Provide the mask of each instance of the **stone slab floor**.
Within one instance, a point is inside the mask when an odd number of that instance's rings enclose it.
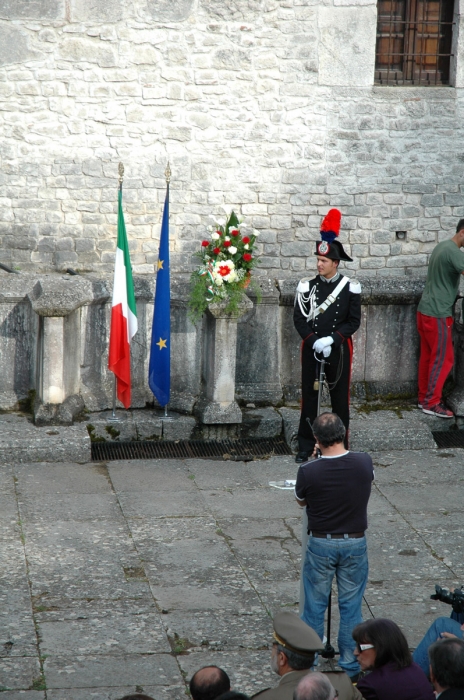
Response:
[[[0,700],[114,700],[138,689],[160,700],[185,698],[185,679],[204,664],[217,663],[228,671],[236,688],[251,693],[276,682],[268,664],[272,614],[283,608],[298,610],[301,514],[291,492],[269,487],[269,481],[296,476],[296,466],[291,456],[246,463],[203,461],[129,461],[104,464],[38,463],[0,466],[0,603]],[[429,600],[435,584],[450,585],[464,582],[463,485],[463,450],[425,450],[375,453],[376,480],[370,504],[369,538],[370,572],[364,615],[388,616],[400,623],[413,647],[435,616],[450,614],[449,606]]]

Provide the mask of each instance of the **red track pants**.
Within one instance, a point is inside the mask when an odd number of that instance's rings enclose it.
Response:
[[[436,318],[417,312],[417,326],[421,341],[418,377],[418,403],[428,409],[441,402],[443,385],[454,363],[454,354],[452,340],[453,317]]]

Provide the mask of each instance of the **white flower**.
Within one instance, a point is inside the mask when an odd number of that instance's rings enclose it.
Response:
[[[259,236],[259,231],[255,229],[253,231],[253,235],[258,236]]]
[[[210,232],[214,230],[213,227],[214,226],[209,225],[207,228],[208,231]]]
[[[223,282],[223,278],[220,275],[214,276],[214,281],[217,286],[222,286]]]
[[[224,240],[226,241],[230,241],[230,237],[229,236],[225,236]]]
[[[245,244],[244,247],[245,250],[249,250],[249,244]]]
[[[249,226],[249,224],[243,221],[241,221],[240,223],[239,221],[238,228],[247,227]]]
[[[220,238],[220,234],[219,234],[216,232],[212,233],[212,236],[211,236],[213,240],[218,240]]]
[[[233,255],[235,255],[237,251],[237,248],[234,246],[230,246],[229,248],[229,252]]]
[[[226,222],[224,219],[219,219],[217,218],[213,215],[209,215],[209,219],[210,218],[214,221],[216,225],[220,226],[224,226]]]

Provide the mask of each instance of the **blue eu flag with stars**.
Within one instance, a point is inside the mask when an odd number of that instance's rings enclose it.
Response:
[[[157,270],[153,320],[148,379],[150,388],[160,405],[164,407],[169,403],[170,395],[170,281],[169,258],[169,182],[167,188],[163,214]]]

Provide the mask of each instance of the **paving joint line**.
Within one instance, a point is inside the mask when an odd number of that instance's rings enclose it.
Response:
[[[15,470],[15,465],[13,462],[12,469],[12,473],[17,513],[17,522],[20,532],[20,540],[23,551],[26,570],[26,577],[28,585],[31,607],[32,617],[36,639],[37,652],[40,671],[40,677],[32,679],[31,687],[25,690],[36,690],[43,691],[45,700],[48,698],[46,680],[44,669],[44,657],[41,652],[41,638],[37,621],[32,591],[32,584],[29,565],[26,548],[26,539],[24,531],[19,500],[19,496],[17,486],[19,479],[16,475]]]
[[[374,483],[374,487],[378,492],[388,503],[391,507],[404,521],[419,538],[423,543],[433,558],[438,561],[442,564],[452,573],[453,577],[458,578],[455,572],[443,559],[438,556],[432,546],[428,543],[424,537],[414,526],[407,518],[405,514],[401,513],[395,505],[391,501],[381,490],[380,486]]]

